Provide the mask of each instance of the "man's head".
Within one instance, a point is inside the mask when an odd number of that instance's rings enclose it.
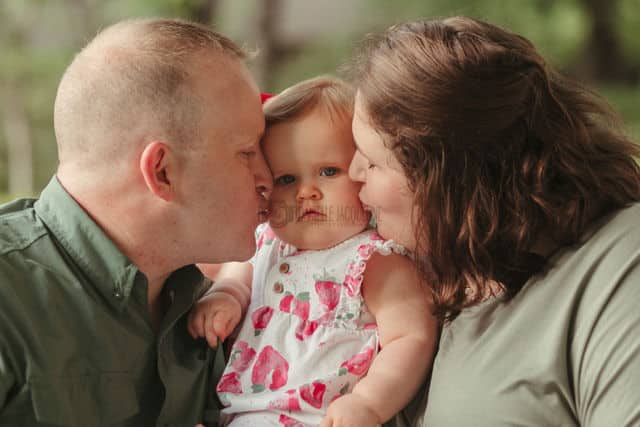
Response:
[[[131,149],[134,142],[142,141],[150,136],[172,142],[185,144],[193,141],[197,133],[197,126],[202,117],[203,99],[194,98],[194,88],[190,81],[192,72],[191,64],[202,58],[213,56],[230,61],[244,59],[244,53],[230,40],[199,25],[177,20],[147,20],[123,21],[103,30],[77,55],[66,71],[60,83],[55,103],[54,122],[61,166],[73,163],[87,165],[105,160],[96,153],[122,157],[123,150]],[[214,79],[222,76],[209,76]]]
[[[146,222],[133,222],[135,227],[164,228],[156,231],[174,242],[174,250],[181,253],[184,262],[217,262],[229,259],[247,259],[254,251],[253,230],[259,221],[258,214],[262,197],[257,193],[270,189],[270,176],[258,146],[264,127],[258,90],[242,61],[244,54],[232,41],[200,25],[178,20],[146,19],[120,22],[104,30],[78,54],[61,79],[55,104],[54,119],[60,164],[58,176],[63,184],[114,238],[119,243],[127,247],[129,242],[121,242],[105,210],[114,209],[114,215],[144,206],[144,211],[130,214],[146,217]],[[127,230],[121,234],[145,235],[150,233]],[[98,196],[106,194],[118,200],[104,200]],[[219,246],[230,246],[223,252]]]

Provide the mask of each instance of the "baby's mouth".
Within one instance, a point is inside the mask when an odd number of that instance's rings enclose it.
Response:
[[[324,219],[326,216],[324,213],[319,210],[315,209],[306,209],[302,211],[301,215],[299,215],[298,220],[303,222],[306,221],[315,221]]]

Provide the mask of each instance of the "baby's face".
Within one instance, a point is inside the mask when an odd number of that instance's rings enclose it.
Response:
[[[270,225],[280,239],[300,249],[324,249],[335,245],[364,230],[369,222],[369,214],[364,209],[358,197],[360,185],[348,178],[348,169],[355,150],[350,121],[336,117],[332,120],[326,112],[314,110],[303,116],[271,126],[267,129],[262,143],[265,156],[273,174],[274,184],[270,199],[271,204]]]

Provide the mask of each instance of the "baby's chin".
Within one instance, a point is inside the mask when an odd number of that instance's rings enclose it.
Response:
[[[272,227],[275,235],[281,240],[296,247],[299,250],[322,250],[329,249],[343,242],[367,229],[369,223],[353,224],[346,226],[337,226],[324,223],[313,223],[307,222],[303,224],[296,223],[277,228]]]

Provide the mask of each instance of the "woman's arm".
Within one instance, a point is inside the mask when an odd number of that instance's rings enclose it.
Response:
[[[640,424],[640,328],[640,310],[637,305],[640,300],[640,254],[636,248],[634,254],[630,253],[624,270],[611,270],[608,275],[601,274],[601,280],[591,279],[591,288],[583,293],[580,309],[577,313],[575,331],[572,337],[570,349],[570,362],[571,376],[574,380],[576,407],[579,423],[583,426],[635,426]]]

